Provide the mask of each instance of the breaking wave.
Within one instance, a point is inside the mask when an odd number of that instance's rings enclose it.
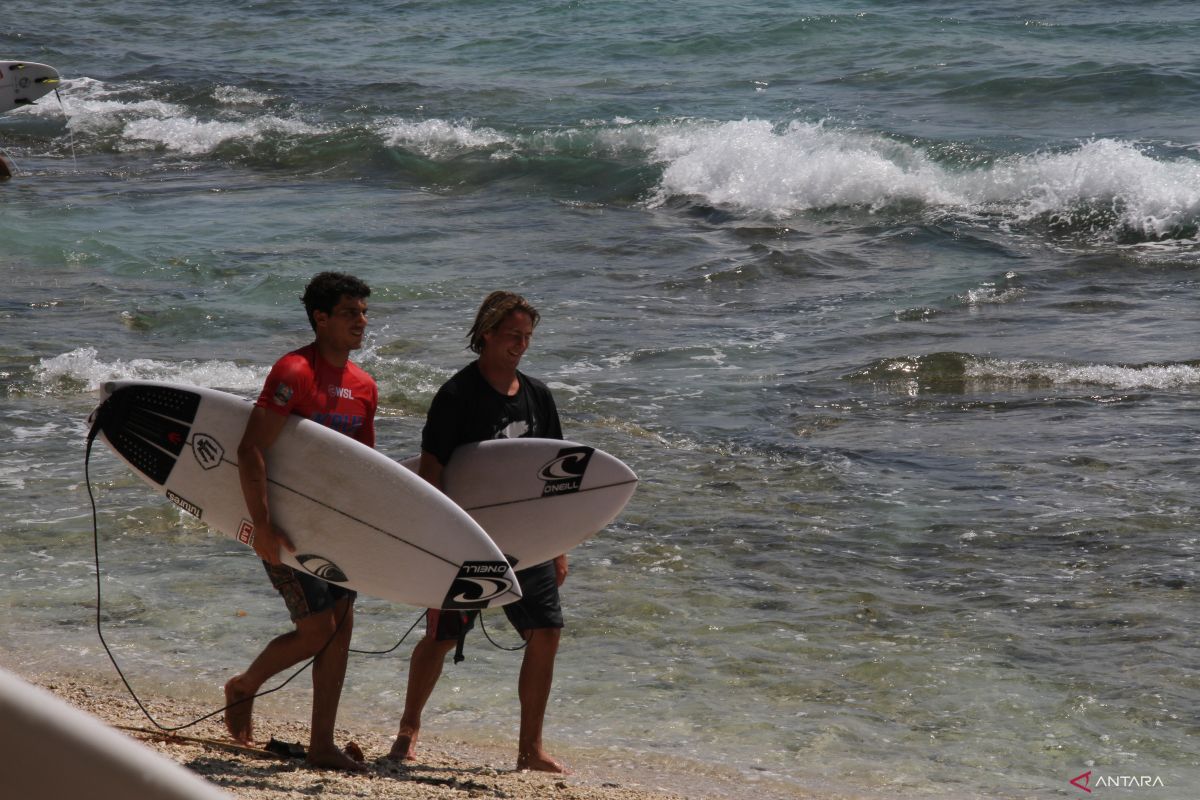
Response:
[[[151,359],[103,360],[94,347],[83,347],[52,357],[42,359],[32,367],[32,393],[49,395],[72,394],[97,390],[104,382],[112,380],[140,380],[163,381],[219,388],[247,394],[258,391],[266,374],[266,367],[243,366],[229,361],[163,361]]]
[[[849,381],[873,383],[898,388],[910,394],[925,393],[959,393],[976,391],[1069,388],[1094,388],[1119,391],[1136,390],[1167,391],[1200,387],[1200,361],[1138,364],[1078,364],[983,357],[967,353],[943,352],[917,356],[908,356],[880,359],[845,376]]]
[[[227,86],[188,91],[150,84],[109,85],[87,77],[63,82],[64,106],[42,104],[13,113],[65,119],[82,148],[105,152],[159,152],[192,158],[252,156],[264,166],[294,167],[330,163],[349,164],[351,169],[419,176],[419,184],[470,189],[517,177],[540,183],[549,194],[584,193],[602,201],[659,207],[681,204],[721,209],[736,215],[782,218],[828,209],[847,208],[899,216],[950,216],[990,225],[1016,225],[1094,241],[1129,243],[1200,240],[1200,161],[1191,153],[1164,155],[1151,147],[1114,139],[1098,139],[1043,152],[1012,154],[974,152],[964,144],[920,144],[877,133],[807,122],[673,120],[644,123],[622,118],[582,121],[574,127],[514,130],[466,119],[410,119],[393,116],[326,115],[256,90]]]
[[[716,124],[700,124],[664,133],[654,147],[654,158],[663,165],[663,173],[653,201],[659,205],[674,197],[689,197],[714,206],[781,217],[812,210],[852,206],[876,212],[908,204],[966,216],[991,216],[1010,222],[1044,225],[1059,230],[1087,233],[1123,241],[1196,238],[1200,225],[1200,161],[1190,158],[1161,159],[1131,143],[1108,139],[1093,140],[1061,151],[1007,156],[979,163],[956,164],[934,156],[933,151],[876,134],[833,129],[819,124],[793,123],[780,129],[765,121],[749,120]]]

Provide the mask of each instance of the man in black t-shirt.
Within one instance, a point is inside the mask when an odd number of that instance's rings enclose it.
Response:
[[[536,437],[562,439],[562,433],[554,399],[545,384],[517,370],[540,316],[522,296],[500,290],[489,295],[480,307],[470,334],[470,349],[480,356],[443,384],[432,402],[423,432],[419,474],[441,490],[443,470],[457,447],[473,442],[502,438]],[[517,768],[566,773],[564,767],[544,751],[541,738],[563,620],[558,589],[569,573],[565,554],[550,561],[521,569],[516,573],[524,594],[522,600],[504,607],[505,614],[527,643],[518,685],[521,710]],[[473,625],[477,613],[431,609],[427,611],[427,633],[412,652],[405,706],[397,737],[388,757],[397,761],[414,757],[423,709],[439,679],[445,657]]]

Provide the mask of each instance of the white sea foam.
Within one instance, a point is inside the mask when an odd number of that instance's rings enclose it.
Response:
[[[12,429],[12,434],[16,442],[20,442],[28,440],[42,440],[47,438],[56,434],[59,429],[59,425],[53,422],[49,422],[39,426],[31,427],[17,426]]]
[[[60,90],[63,101],[62,106],[41,104],[37,107],[39,114],[55,116],[66,113],[69,127],[76,132],[95,133],[121,126],[129,120],[148,118],[170,118],[184,114],[184,108],[180,105],[145,97],[149,84],[129,84],[119,88],[91,78],[82,77],[63,81]]]
[[[213,91],[213,97],[218,103],[233,105],[251,105],[262,106],[273,98],[268,94],[237,86],[218,86]]]
[[[1192,159],[1158,159],[1131,143],[1107,139],[1092,140],[1062,152],[1009,156],[979,167],[957,168],[942,164],[921,148],[876,134],[797,122],[779,128],[761,119],[719,123],[705,122],[679,123],[661,128],[641,126],[611,130],[608,137],[634,147],[644,143],[653,161],[663,165],[663,174],[650,205],[659,205],[672,197],[694,197],[712,205],[738,211],[783,216],[814,209],[857,205],[874,211],[897,203],[912,202],[952,213],[999,215],[1019,221],[1041,219],[1079,229],[1125,230],[1151,239],[1174,234],[1200,224],[1200,162]]]
[[[1172,390],[1200,385],[1200,367],[1185,364],[1145,365],[1130,366],[1102,364],[1082,364],[1078,365],[1018,360],[985,359],[967,364],[965,375],[970,378],[992,381],[1007,381],[1024,384],[1037,383],[1058,386],[1095,386],[1116,389],[1139,389]]]
[[[175,152],[191,155],[197,155],[210,152],[226,142],[239,140],[255,141],[269,135],[315,135],[325,132],[325,128],[309,124],[297,119],[286,119],[270,115],[250,119],[234,121],[203,121],[192,117],[150,118],[129,123],[125,128],[124,135],[127,143],[142,143],[149,142]]]
[[[743,120],[738,122],[682,124],[662,131],[655,136],[652,158],[666,165],[655,202],[661,202],[671,196],[697,196],[717,206],[782,215],[817,208],[850,205],[878,208],[902,200],[917,200],[938,205],[961,205],[965,201],[946,178],[946,171],[918,149],[877,136],[832,130],[819,125],[794,122],[781,130],[763,120]]]
[[[105,361],[100,358],[95,347],[82,347],[41,361],[33,367],[35,383],[44,391],[52,391],[57,387],[83,385],[88,390],[97,390],[104,381],[128,379],[165,381],[252,392],[260,388],[266,373],[266,367],[243,366],[229,361],[181,361],[177,362],[141,359]]]
[[[151,146],[189,155],[198,155],[210,152],[224,143],[237,140],[253,142],[268,136],[289,135],[313,135],[328,132],[328,128],[308,123],[301,119],[259,114],[256,109],[270,99],[267,95],[234,87],[218,87],[213,94],[218,103],[229,106],[253,106],[244,113],[232,109],[222,111],[219,119],[202,119],[190,114],[184,106],[152,98],[154,83],[135,83],[116,86],[88,78],[77,78],[63,83],[62,91],[70,128],[77,133],[116,136],[117,147],[128,152]]]
[[[63,81],[62,92],[69,125],[76,132],[117,135],[119,149],[130,151],[151,146],[189,155],[205,154],[230,141],[257,141],[267,136],[290,135],[301,136],[334,133],[337,127],[315,124],[300,118],[261,113],[274,98],[265,93],[237,86],[217,86],[211,96],[222,107],[212,119],[203,118],[183,106],[147,97],[154,94],[155,84],[134,82],[114,85],[86,77]],[[471,150],[493,147],[511,141],[498,131],[466,121],[434,119],[417,121],[393,118],[380,123],[376,132],[387,146],[412,148],[429,158],[442,158]],[[56,107],[39,106],[36,114],[59,115],[63,112]]]
[[[1200,224],[1200,160],[1194,157],[1161,158],[1130,142],[1099,138],[1061,151],[1008,156],[972,166],[949,164],[927,148],[868,131],[797,121],[782,126],[760,118],[725,122],[685,120],[664,124],[636,124],[626,118],[585,121],[580,129],[542,130],[510,135],[470,120],[390,118],[377,122],[375,132],[385,146],[410,149],[434,160],[474,151],[489,151],[492,158],[505,159],[520,151],[548,154],[590,146],[596,156],[646,159],[663,169],[648,204],[656,207],[677,196],[742,213],[783,217],[818,209],[857,207],[875,211],[910,203],[940,213],[1023,223],[1037,221],[1101,237],[1140,240],[1194,237]],[[133,82],[116,86],[84,77],[64,82],[62,91],[70,125],[74,131],[115,136],[117,148],[128,151],[152,147],[189,155],[203,155],[230,141],[256,142],[264,138],[337,133],[337,126],[316,124],[294,116],[263,113],[270,96],[240,87],[219,86],[212,93],[220,107],[210,119],[180,105],[155,99],[155,84]],[[60,115],[55,104],[38,106],[37,114]]]
[[[464,151],[493,147],[509,141],[505,136],[491,128],[479,127],[469,122],[454,122],[438,119],[415,121],[394,119],[383,125],[379,133],[387,146],[411,148],[430,158],[442,158]]]
[[[999,288],[992,284],[986,284],[977,288],[970,289],[960,297],[963,303],[970,308],[975,308],[986,305],[999,305],[1019,300],[1026,294],[1023,287]]]
[[[1189,160],[1157,160],[1128,143],[1103,139],[1086,143],[1071,151],[1053,154],[1037,154],[1006,159],[981,172],[962,176],[960,182],[968,183],[964,191],[978,204],[1006,207],[1021,217],[1028,218],[1045,215],[1071,223],[1070,218],[1080,206],[1111,212],[1123,227],[1154,237],[1170,234],[1177,226],[1195,225],[1200,217],[1200,162]]]

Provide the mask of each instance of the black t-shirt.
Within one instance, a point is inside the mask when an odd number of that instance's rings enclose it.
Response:
[[[429,410],[422,436],[422,449],[431,454],[443,465],[447,464],[454,449],[464,444],[494,439],[530,437],[562,439],[561,425],[553,397],[545,384],[518,371],[519,390],[513,398],[498,392],[485,380],[476,361],[470,363],[446,382],[436,394]]]

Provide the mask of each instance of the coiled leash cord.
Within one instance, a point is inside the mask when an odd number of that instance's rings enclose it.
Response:
[[[142,702],[122,669],[104,636],[102,621],[102,586],[98,524],[98,510],[90,479],[90,460],[93,444],[101,429],[104,410],[104,404],[97,411],[87,437],[84,463],[85,481],[92,512],[94,561],[96,586],[96,610],[95,625],[98,637],[109,659],[130,695],[150,723],[163,732],[168,733],[185,730],[225,712],[233,707],[280,691],[311,666],[332,642],[350,610],[350,605],[346,608],[333,633],[316,655],[273,688],[260,691],[252,696],[226,705],[187,723],[174,726],[163,725],[151,713]],[[379,651],[364,650],[352,648],[348,652],[365,655],[386,655],[395,651],[409,637],[425,616],[423,611],[392,648]],[[489,642],[498,649],[510,652],[520,651],[528,645],[527,640],[514,647],[507,647],[494,640],[484,624],[482,612],[478,617],[481,629]],[[455,658],[455,663],[463,661],[461,640]]]
[[[78,172],[78,166],[74,138],[74,132],[70,125],[70,119],[58,87],[56,86],[54,90],[55,96],[58,100],[64,116],[67,120],[67,129],[70,149],[75,172]],[[7,161],[7,164],[12,166],[7,176],[0,172],[0,177],[15,177],[20,172],[24,172],[8,152],[0,147],[0,159]]]
[[[85,457],[85,482],[92,510],[94,557],[96,584],[96,631],[105,651],[130,695],[149,722],[161,731],[169,733],[187,729],[223,713],[233,707],[281,690],[311,666],[332,642],[351,608],[348,604],[334,632],[315,656],[275,687],[261,691],[250,697],[226,705],[185,724],[170,726],[163,725],[154,717],[139,698],[105,639],[102,622],[102,591],[97,506],[90,479],[90,458],[93,443],[100,430],[100,421],[104,407],[98,413],[87,438]],[[423,613],[392,648],[382,651],[349,650],[350,652],[372,655],[385,655],[397,649],[408,637],[424,617]]]

